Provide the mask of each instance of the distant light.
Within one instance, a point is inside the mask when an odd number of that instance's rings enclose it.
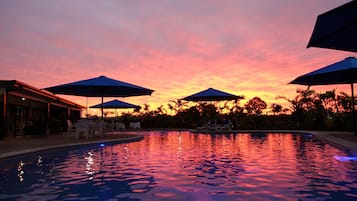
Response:
[[[102,147],[104,147],[106,145],[102,143],[102,144],[99,145]]]
[[[27,99],[23,97],[22,96],[21,100],[24,101]]]
[[[353,161],[357,160],[357,156],[334,156],[335,159],[341,162]]]

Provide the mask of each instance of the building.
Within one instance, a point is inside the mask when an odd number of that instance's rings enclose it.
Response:
[[[65,99],[58,97],[47,91],[39,89],[24,83],[17,80],[0,80],[0,138],[23,135],[47,135],[66,131],[67,127],[66,119],[79,119],[81,115],[81,110],[86,108],[82,106]]]

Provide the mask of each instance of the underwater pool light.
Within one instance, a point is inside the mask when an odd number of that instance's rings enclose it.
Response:
[[[106,145],[102,143],[101,142],[100,146],[103,147]]]
[[[357,160],[357,156],[334,156],[335,159],[341,162],[354,161],[356,161]]]

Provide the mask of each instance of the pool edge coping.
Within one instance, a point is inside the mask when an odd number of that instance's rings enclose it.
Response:
[[[117,143],[124,143],[135,142],[135,141],[144,139],[144,135],[136,134],[135,136],[117,139],[100,139],[95,141],[91,141],[66,144],[54,145],[46,146],[42,147],[25,149],[17,151],[13,151],[0,154],[0,159],[4,159],[10,157],[18,156],[24,154],[34,153],[36,152],[48,150],[55,149],[78,146],[95,144],[102,143],[114,142]]]

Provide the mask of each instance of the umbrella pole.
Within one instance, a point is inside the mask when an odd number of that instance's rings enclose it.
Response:
[[[103,120],[104,119],[103,106],[103,99],[104,99],[102,95],[101,99],[102,97],[101,102],[102,100],[101,109],[101,119]]]
[[[355,107],[354,92],[354,88],[353,83],[351,83],[351,87],[352,99],[352,107],[353,123],[354,134],[356,137],[357,133],[356,123],[355,120],[356,120]]]
[[[86,118],[88,118],[88,97],[86,97]]]

